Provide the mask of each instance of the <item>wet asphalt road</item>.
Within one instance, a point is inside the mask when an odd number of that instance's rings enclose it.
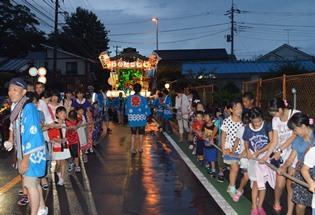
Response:
[[[223,214],[214,202],[211,197],[198,181],[181,159],[177,153],[170,147],[164,138],[149,134],[145,138],[144,152],[133,157],[129,153],[130,140],[129,129],[124,126],[112,126],[113,132],[108,137],[104,138],[96,148],[95,154],[89,155],[89,162],[85,164],[82,173],[72,173],[68,175],[64,187],[58,187],[51,181],[46,201],[51,214],[91,214],[122,215],[165,215],[184,215]],[[25,208],[17,206],[17,193],[21,185],[18,183],[6,192],[0,195],[0,215],[5,214],[26,214]],[[0,187],[4,185],[16,176],[16,172],[9,167],[7,153],[0,153]],[[56,182],[58,180],[57,176],[54,176]]]

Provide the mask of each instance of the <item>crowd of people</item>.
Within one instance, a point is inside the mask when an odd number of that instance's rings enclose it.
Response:
[[[70,172],[81,173],[80,157],[84,163],[88,162],[88,155],[94,153],[93,147],[97,144],[100,137],[110,132],[109,125],[108,103],[105,90],[95,93],[93,89],[86,91],[79,89],[75,91],[68,90],[63,93],[53,90],[46,90],[44,84],[40,82],[33,84],[27,84],[22,78],[13,78],[9,83],[8,93],[11,104],[10,127],[10,135],[9,140],[4,143],[5,147],[8,151],[15,150],[16,160],[15,164],[22,178],[22,190],[18,193],[21,197],[17,203],[22,206],[30,204],[30,210],[32,215],[40,215],[48,214],[48,209],[43,198],[43,190],[48,190],[50,173],[57,173],[57,186],[64,186],[66,171]],[[122,107],[118,100],[118,110]]]
[[[80,173],[80,157],[83,162],[88,162],[88,155],[94,153],[93,146],[98,143],[100,136],[109,133],[109,118],[114,116],[120,126],[127,121],[131,131],[131,155],[143,153],[143,137],[148,120],[153,116],[160,124],[160,129],[170,133],[174,132],[174,121],[178,126],[178,144],[186,144],[201,166],[207,169],[208,173],[219,182],[225,181],[224,170],[228,169],[228,184],[227,191],[234,202],[238,202],[244,191],[245,186],[250,182],[252,202],[252,215],[266,215],[263,205],[266,194],[266,182],[274,191],[274,201],[273,208],[275,212],[282,212],[281,200],[284,188],[287,192],[287,214],[304,214],[307,207],[315,208],[312,198],[315,185],[313,168],[315,164],[314,153],[315,155],[313,120],[303,113],[290,107],[287,102],[279,98],[273,98],[268,103],[266,112],[273,118],[270,122],[259,107],[255,107],[254,95],[249,92],[243,94],[240,100],[231,101],[221,107],[203,104],[195,91],[175,86],[176,95],[174,99],[166,88],[149,99],[140,95],[142,85],[138,84],[133,85],[134,94],[124,98],[121,92],[117,98],[107,98],[105,89],[95,93],[93,88],[89,88],[87,93],[81,89],[74,91],[68,90],[63,93],[45,90],[45,85],[39,82],[34,85],[26,84],[23,79],[15,78],[9,82],[8,94],[12,103],[11,108],[10,139],[4,143],[7,150],[15,149],[17,161],[16,165],[22,178],[23,190],[19,193],[21,197],[18,203],[26,206],[30,201],[31,215],[49,214],[43,198],[43,191],[49,188],[48,178],[52,165],[58,177],[57,185],[64,186],[66,171]],[[307,183],[308,187],[295,183],[282,175],[287,174]],[[274,165],[278,170],[274,171],[266,163]],[[237,177],[241,176],[240,184],[237,184]],[[135,143],[139,134],[139,145]]]
[[[273,210],[277,213],[283,212],[280,199],[285,188],[287,192],[287,209],[286,214],[305,214],[306,207],[312,207],[314,213],[315,204],[311,202],[315,186],[313,167],[315,163],[314,155],[315,151],[315,143],[313,125],[313,121],[307,114],[291,108],[287,102],[280,98],[274,98],[269,101],[265,111],[255,106],[254,95],[250,92],[244,93],[240,99],[229,102],[221,107],[209,106],[202,104],[196,92],[175,86],[174,106],[167,91],[158,92],[153,102],[156,118],[161,122],[163,130],[170,132],[177,128],[179,144],[186,144],[192,151],[200,165],[205,167],[210,175],[220,182],[225,180],[224,169],[228,169],[228,184],[227,191],[234,202],[238,202],[244,191],[245,186],[250,183],[252,203],[251,215],[266,215],[263,205],[266,194],[266,183],[274,190],[274,199]],[[308,183],[308,187],[295,183],[283,176],[285,174],[293,176],[297,179]],[[178,126],[170,126],[171,119],[173,114]],[[274,165],[278,170],[274,171],[266,163]],[[241,176],[240,184],[236,184],[238,176]]]

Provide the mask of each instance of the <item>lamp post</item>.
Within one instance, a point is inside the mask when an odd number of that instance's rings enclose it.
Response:
[[[152,19],[152,23],[153,21],[156,25],[156,50],[159,50],[158,45],[158,41],[159,27],[159,19],[157,17],[153,17]]]

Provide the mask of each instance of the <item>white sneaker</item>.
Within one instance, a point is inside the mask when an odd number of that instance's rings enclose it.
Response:
[[[68,166],[68,172],[72,173],[71,172],[73,171],[74,163],[69,163]]]
[[[191,150],[195,147],[193,145],[189,145],[189,149]]]
[[[192,153],[194,155],[196,155],[196,149],[194,149]]]
[[[59,178],[57,185],[62,186],[64,185],[64,179],[63,178]]]
[[[46,205],[45,208],[42,208],[38,210],[37,215],[48,215],[48,208]]]

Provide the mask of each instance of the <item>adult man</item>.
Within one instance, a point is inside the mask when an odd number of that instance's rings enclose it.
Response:
[[[130,96],[126,99],[125,106],[125,112],[128,117],[128,125],[130,126],[131,130],[131,152],[133,155],[136,154],[135,145],[135,141],[137,132],[140,138],[140,141],[138,149],[139,153],[143,153],[143,136],[145,132],[145,127],[147,123],[147,118],[151,113],[150,109],[147,102],[147,99],[139,94],[141,90],[141,85],[137,83],[134,87],[135,94]]]
[[[35,92],[41,99],[43,92],[44,94],[45,89],[45,85],[41,82],[36,82],[35,85]]]
[[[11,114],[10,118],[12,126],[12,130],[13,134],[10,139],[6,144],[6,148],[8,149],[12,148],[13,142],[17,153],[17,164],[19,171],[23,178],[23,185],[28,191],[28,196],[30,203],[31,215],[41,215],[48,214],[48,209],[45,205],[42,193],[42,189],[39,182],[39,178],[45,175],[46,167],[46,163],[45,144],[42,130],[40,124],[40,117],[36,107],[33,103],[29,102],[26,96],[25,97],[27,85],[21,78],[13,78],[9,83],[8,94],[14,108]]]
[[[179,142],[183,142],[184,130],[184,128],[186,132],[189,133],[189,127],[188,122],[189,114],[191,111],[190,103],[188,97],[184,94],[184,90],[180,87],[176,87],[175,90],[177,94],[176,98],[175,99],[176,119],[177,119],[179,131]]]
[[[98,93],[98,97],[99,109],[100,107],[103,111],[102,115],[103,121],[102,125],[103,131],[104,133],[105,131],[104,135],[111,132],[111,129],[109,127],[109,116],[108,112],[110,104],[110,102],[108,98],[107,97],[106,92],[107,94],[107,89],[103,88],[101,88],[100,91],[99,95]]]
[[[254,107],[255,107],[255,102],[254,95],[250,92],[245,92],[242,96],[243,111],[243,115],[248,114],[249,114],[250,110]]]
[[[113,101],[113,107],[115,110],[117,114],[118,124],[123,125],[124,123],[124,104],[125,102],[123,97],[123,93],[121,92],[120,92],[118,97],[116,97]]]

